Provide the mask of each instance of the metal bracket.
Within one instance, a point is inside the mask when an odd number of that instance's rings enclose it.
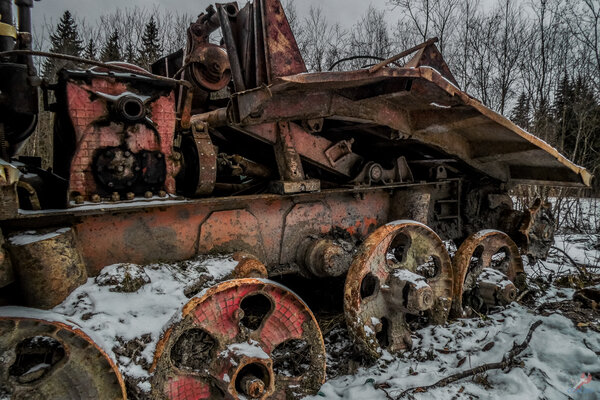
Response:
[[[345,156],[352,153],[351,147],[354,142],[354,138],[349,140],[343,140],[336,143],[332,146],[327,149],[324,153],[331,165],[334,166]]]

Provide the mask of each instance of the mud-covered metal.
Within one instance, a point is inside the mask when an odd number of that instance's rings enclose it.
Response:
[[[294,294],[282,286],[270,281],[248,278],[226,281],[212,287],[187,303],[183,308],[181,319],[168,327],[158,345],[152,369],[155,373],[152,379],[153,397],[164,399],[212,399],[227,398],[280,399],[299,398],[317,391],[325,380],[325,350],[322,336],[316,320],[307,306]]]
[[[254,255],[243,251],[239,251],[241,252],[236,252],[233,256],[234,260],[238,261],[238,263],[234,269],[232,277],[237,279],[242,278],[268,278],[268,272],[264,264]]]
[[[525,284],[525,275],[519,249],[506,233],[495,230],[485,230],[473,234],[466,239],[457,250],[453,259],[454,283],[454,300],[452,304],[452,316],[458,318],[463,316],[463,308],[467,306],[477,309],[487,306],[504,305],[516,299],[517,289],[523,289]]]
[[[0,316],[0,393],[14,400],[27,399],[92,399],[107,400],[126,399],[126,393],[123,379],[116,365],[105,352],[88,336],[78,328],[62,322],[55,322],[50,314],[48,319],[23,317],[32,310],[23,308],[21,312],[11,307],[10,314],[23,316],[16,317]]]
[[[87,278],[87,272],[74,231],[70,227],[57,229],[37,231],[26,231],[11,235],[7,241],[7,247],[12,260],[13,269],[18,280],[25,304],[29,306],[48,309],[60,304],[74,289],[86,282]]]
[[[407,322],[407,315],[425,316],[430,323],[443,324],[448,316],[453,296],[453,275],[450,257],[440,238],[428,227],[420,223],[412,221],[397,221],[382,226],[368,236],[359,248],[347,273],[344,295],[344,311],[348,328],[356,344],[371,358],[378,358],[384,349],[397,352],[411,347],[410,329]]]

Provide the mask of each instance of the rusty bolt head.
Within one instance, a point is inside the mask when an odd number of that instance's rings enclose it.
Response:
[[[370,176],[373,181],[378,181],[382,178],[383,172],[382,167],[378,164],[373,164],[370,169],[369,174],[370,172]]]
[[[78,195],[74,197],[76,198],[74,199],[76,204],[83,204],[84,202],[84,197],[82,195]]]
[[[120,200],[120,196],[118,192],[113,192],[111,196],[111,200],[114,202],[116,202]]]
[[[261,397],[265,390],[265,386],[264,382],[260,379],[256,377],[252,376],[247,376],[242,379],[242,390],[244,393],[252,398],[257,398]]]
[[[99,194],[93,194],[90,198],[91,201],[95,203],[99,203],[101,200],[101,198]]]
[[[133,200],[135,198],[135,194],[132,192],[128,192],[126,195],[127,200]]]
[[[153,197],[153,193],[151,191],[147,191],[144,193],[144,197],[148,199]]]
[[[160,197],[164,197],[163,198],[167,196],[167,194],[164,190],[160,190],[158,193]]]

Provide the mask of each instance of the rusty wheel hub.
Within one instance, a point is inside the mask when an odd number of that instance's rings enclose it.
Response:
[[[36,400],[57,399],[126,399],[125,386],[121,375],[113,361],[82,331],[64,323],[31,318],[15,317],[0,317],[0,394],[7,394],[12,399],[32,399]],[[23,315],[29,309],[23,309]]]
[[[452,299],[452,270],[450,258],[440,238],[425,225],[412,221],[398,221],[381,227],[371,234],[361,246],[354,258],[346,279],[344,298],[345,315],[349,330],[357,345],[371,357],[378,358],[384,349],[395,352],[408,348],[412,345],[409,327],[406,320],[407,315],[425,317],[428,322],[439,324],[444,323],[447,319]]]
[[[454,256],[453,267],[455,279],[454,284],[455,299],[452,305],[452,316],[458,318],[463,316],[463,306],[480,311],[485,311],[491,306],[508,304],[516,299],[517,289],[522,289],[525,284],[525,276],[522,261],[517,246],[505,233],[494,230],[483,230],[468,237],[461,245]]]
[[[247,278],[228,281],[214,286],[185,305],[180,320],[169,327],[158,344],[154,362],[153,392],[160,398],[179,399],[213,399],[226,398],[275,399],[296,398],[315,393],[325,380],[325,351],[322,335],[313,315],[306,305],[294,294],[279,284],[264,280]]]

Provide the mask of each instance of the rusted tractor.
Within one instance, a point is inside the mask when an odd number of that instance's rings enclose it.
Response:
[[[433,39],[369,68],[340,72],[308,73],[279,0],[256,0],[240,9],[235,2],[208,7],[188,29],[187,47],[154,63],[151,72],[123,63],[92,63],[92,69],[61,70],[56,84],[41,84],[32,63],[30,13],[31,1],[17,0],[19,27],[12,26],[12,1],[0,0],[0,140],[2,155],[0,162],[0,297],[7,308],[0,309],[0,393],[17,398],[125,398],[127,393],[117,363],[90,336],[64,317],[48,311],[105,266],[120,262],[143,264],[185,260],[203,254],[236,254],[235,278],[195,293],[164,330],[153,359],[151,398],[298,398],[317,391],[325,378],[325,350],[319,325],[309,307],[312,286],[293,282],[343,281],[337,313],[344,313],[350,335],[367,360],[377,358],[385,349],[393,353],[411,347],[411,322],[438,324],[513,301],[526,284],[521,256],[544,257],[553,239],[552,215],[540,201],[527,210],[514,210],[508,190],[518,183],[588,186],[592,176],[550,147],[460,90]],[[44,170],[37,158],[15,156],[37,124],[39,87],[43,88],[44,107],[55,115],[53,168]],[[292,352],[305,361],[289,364],[280,355]],[[211,35],[220,29],[221,44],[211,43]],[[290,284],[306,302],[280,283]],[[410,56],[401,68],[396,62]]]

